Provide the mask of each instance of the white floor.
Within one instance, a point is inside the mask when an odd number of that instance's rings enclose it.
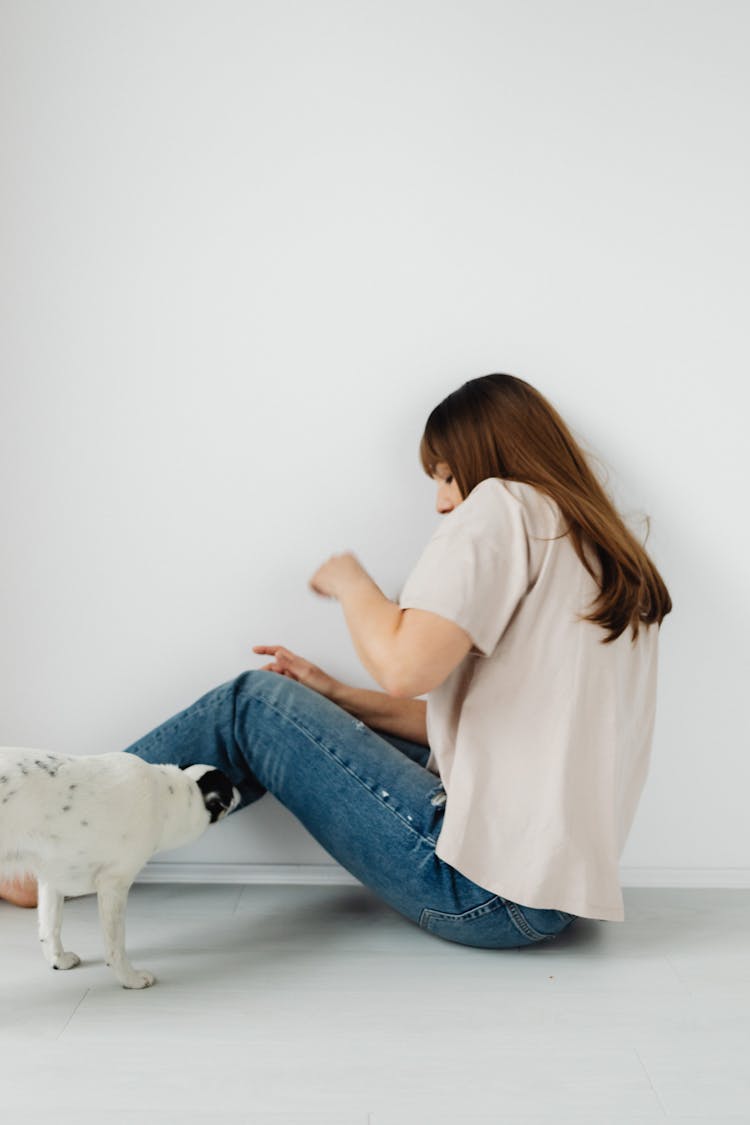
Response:
[[[128,908],[127,949],[136,967],[153,970],[158,982],[146,991],[123,990],[104,963],[95,896],[66,901],[63,944],[83,957],[81,966],[67,972],[49,970],[39,953],[35,912],[0,902],[3,962],[0,1019],[0,1118],[4,1121],[128,1125],[244,1122],[253,1125],[450,1125],[534,1121],[750,1123],[750,890],[625,889],[625,923],[578,921],[555,942],[508,951],[471,949],[440,940],[400,916],[362,886],[172,885],[143,883],[132,887]]]

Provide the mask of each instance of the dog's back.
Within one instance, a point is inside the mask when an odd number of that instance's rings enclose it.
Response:
[[[160,847],[173,845],[162,843],[171,813],[182,824],[195,821],[193,836],[208,824],[208,815],[195,796],[195,785],[175,766],[153,766],[130,754],[119,752],[89,756],[73,756],[26,748],[0,747],[0,873],[6,877],[32,872],[70,895],[94,890],[96,872],[115,864],[124,872],[137,872]]]

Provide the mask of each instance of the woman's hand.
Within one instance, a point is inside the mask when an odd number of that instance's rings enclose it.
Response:
[[[347,552],[342,554],[334,555],[316,571],[309,583],[310,589],[324,596],[340,598],[342,590],[348,583],[358,580],[367,573],[352,552]]]
[[[339,685],[339,681],[326,673],[320,668],[288,649],[278,645],[265,646],[261,645],[254,645],[252,650],[257,653],[274,655],[275,660],[271,663],[263,666],[260,670],[269,670],[286,676],[297,681],[330,699]]]

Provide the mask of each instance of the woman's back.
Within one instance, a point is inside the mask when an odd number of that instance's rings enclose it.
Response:
[[[432,753],[427,766],[440,773],[448,798],[436,854],[477,882],[514,901],[599,919],[624,919],[618,865],[648,769],[655,715],[658,626],[642,624],[635,644],[629,628],[604,645],[605,629],[583,618],[600,590],[576,553],[557,503],[534,485],[493,477],[481,481],[457,508],[445,515],[403,589],[399,605],[438,612],[460,624],[474,638],[475,648],[427,699],[427,730]],[[597,574],[596,553],[586,546],[586,556]]]

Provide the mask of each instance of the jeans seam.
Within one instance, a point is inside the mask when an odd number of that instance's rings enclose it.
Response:
[[[520,910],[519,905],[508,900],[505,900],[505,904],[508,910],[508,913],[513,923],[522,935],[533,941],[541,941],[554,935],[540,933],[533,928]]]
[[[344,769],[368,792],[376,797],[380,804],[400,820],[405,827],[421,841],[426,843],[434,850],[435,840],[416,830],[412,824],[391,805],[381,799],[376,790],[370,786],[353,770],[327,745],[319,740],[314,733],[302,725],[297,718],[282,710],[266,699],[254,693],[250,698],[267,706],[282,718],[287,720],[295,726],[311,741],[325,752]],[[234,717],[236,723],[236,705]],[[235,742],[238,744],[235,733]],[[233,721],[233,732],[235,726]]]

